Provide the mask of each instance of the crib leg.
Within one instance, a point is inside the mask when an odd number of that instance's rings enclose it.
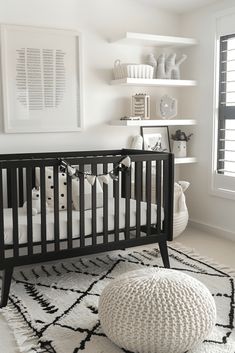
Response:
[[[4,307],[7,305],[10,288],[13,271],[13,266],[11,266],[3,270],[2,288],[1,291],[1,300],[0,307]]]
[[[168,252],[167,243],[166,241],[161,241],[163,242],[159,242],[159,247],[163,263],[165,268],[170,268],[170,265]]]

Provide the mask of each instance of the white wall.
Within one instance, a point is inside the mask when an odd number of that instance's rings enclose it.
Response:
[[[235,206],[235,201],[213,196],[210,194],[211,160],[212,141],[213,131],[213,91],[214,69],[215,20],[215,16],[219,13],[235,5],[234,0],[230,1],[220,1],[214,5],[201,9],[200,11],[185,15],[181,17],[182,34],[186,36],[192,36],[198,38],[200,42],[199,46],[195,49],[191,49],[189,54],[194,58],[191,62],[191,68],[188,64],[187,71],[189,75],[192,69],[198,80],[198,87],[191,90],[184,90],[182,98],[184,102],[184,114],[190,116],[196,117],[198,121],[198,126],[196,130],[194,153],[198,158],[198,163],[188,168],[184,167],[181,171],[181,178],[191,181],[192,185],[187,194],[187,198],[190,211],[190,218],[194,221],[208,225],[219,229],[222,236],[225,234],[232,236],[232,234],[224,232],[224,230],[235,234],[235,218],[234,214]]]
[[[146,90],[127,87],[116,87],[109,84],[112,77],[112,68],[114,60],[119,58],[124,62],[130,62],[137,61],[145,55],[150,49],[112,44],[108,43],[108,38],[129,31],[177,35],[179,26],[179,20],[178,16],[143,5],[133,0],[19,0],[0,0],[0,23],[6,23],[72,29],[77,29],[83,33],[83,65],[84,113],[85,131],[74,133],[20,134],[3,134],[2,116],[0,120],[0,153],[7,153],[37,151],[52,151],[120,148],[126,146],[130,135],[137,134],[139,130],[135,128],[128,129],[109,126],[109,121],[129,113],[130,100],[131,94],[148,91],[153,95],[156,91],[152,89]],[[152,113],[154,109],[154,103],[152,103]]]

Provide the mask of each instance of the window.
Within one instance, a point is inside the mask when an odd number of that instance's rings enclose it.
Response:
[[[233,16],[232,26],[231,34],[226,34],[230,30],[225,31],[228,27],[224,18],[217,30],[216,63],[215,98],[214,132],[213,155],[213,161],[211,190],[212,194],[226,198],[235,199],[235,25],[235,16]]]
[[[220,174],[231,177],[235,177],[235,34],[220,37],[220,48],[219,81],[219,97],[218,122],[217,167],[217,173]]]

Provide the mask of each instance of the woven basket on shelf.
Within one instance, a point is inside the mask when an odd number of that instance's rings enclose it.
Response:
[[[116,60],[114,63],[114,70],[113,68],[114,74],[114,78],[116,79],[129,78],[137,78],[152,79],[153,77],[153,73],[154,69],[152,66],[143,64],[126,64],[128,63],[121,64],[120,60]]]

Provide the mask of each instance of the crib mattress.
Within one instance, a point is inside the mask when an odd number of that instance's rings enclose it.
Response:
[[[5,245],[11,245],[13,242],[13,232],[12,209],[4,209],[4,233]],[[22,208],[19,208],[18,213],[18,219],[19,243],[22,244],[27,243],[27,220],[26,209]],[[46,221],[47,225],[46,230],[46,237],[48,241],[54,240],[54,212],[51,210],[47,210]],[[32,217],[33,225],[33,242],[41,242],[41,215],[38,214]],[[59,219],[60,239],[67,239],[67,211],[59,211]],[[79,238],[80,228],[80,212],[72,210],[72,222],[73,238]],[[108,200],[108,230],[110,231],[114,230],[114,198]],[[84,219],[85,223],[85,236],[92,234],[92,210],[86,210]],[[125,227],[125,199],[121,198],[119,204],[119,228],[122,229]],[[136,224],[136,201],[131,199],[130,202],[130,227],[134,227]],[[97,233],[103,233],[103,207],[97,209]],[[145,202],[141,202],[140,212],[141,214],[141,225],[146,225],[147,205]],[[151,223],[153,224],[157,223],[157,205],[153,204],[151,206]],[[161,221],[164,217],[163,209],[161,211]]]

